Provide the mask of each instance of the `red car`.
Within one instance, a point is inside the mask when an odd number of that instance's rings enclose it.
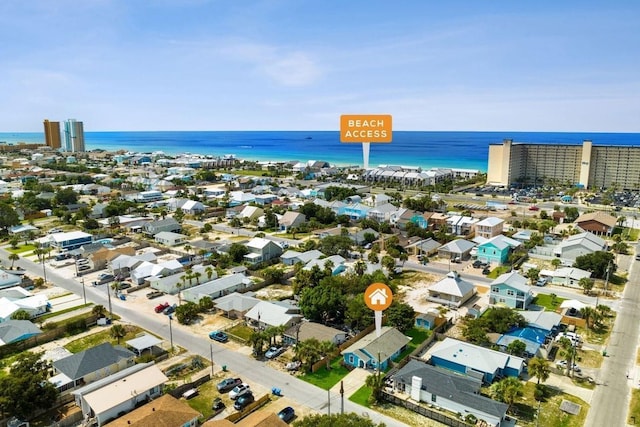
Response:
[[[160,313],[170,306],[171,305],[167,302],[157,305],[154,309],[156,313]]]
[[[537,206],[533,205],[529,207],[529,210],[534,211],[538,211],[540,208]]]

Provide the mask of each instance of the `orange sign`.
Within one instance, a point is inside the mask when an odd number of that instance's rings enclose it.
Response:
[[[392,292],[390,288],[385,284],[381,283],[374,283],[369,285],[364,294],[365,304],[371,309],[375,311],[381,311],[387,309],[391,305],[392,301]]]
[[[392,140],[392,115],[341,115],[340,120],[340,140],[344,143],[360,143],[364,142],[379,143],[390,143]]]

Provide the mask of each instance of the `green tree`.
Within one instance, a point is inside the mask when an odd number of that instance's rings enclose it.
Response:
[[[308,339],[297,343],[294,349],[294,353],[296,358],[301,361],[303,365],[305,370],[310,370],[312,365],[319,361],[321,358],[321,354],[319,350],[320,346],[320,342],[315,338],[310,338]]]
[[[579,256],[575,259],[574,267],[587,271],[591,271],[594,277],[603,279],[609,274],[614,274],[616,270],[615,257],[613,253],[601,251],[597,251],[595,252]]]
[[[551,262],[551,263],[554,268],[558,268],[561,264],[562,263],[560,259],[556,258],[554,258]]]
[[[328,256],[335,255],[340,255],[346,258],[352,247],[352,240],[347,236],[337,235],[335,236],[328,236],[320,240],[319,248],[322,252]]]
[[[594,286],[594,282],[592,278],[583,277],[578,281],[579,286],[583,288],[585,294],[589,294],[591,290],[592,290]]]
[[[0,204],[0,230],[2,230],[2,233],[6,235],[8,231],[8,228],[16,225],[20,224],[20,220],[18,215],[15,209],[6,201],[2,201]]]
[[[382,391],[384,387],[384,377],[381,373],[380,370],[376,370],[376,372],[368,376],[365,381],[365,385],[371,389],[371,394],[369,399],[371,403],[379,403],[383,401]]]
[[[210,310],[214,307],[213,299],[209,296],[203,296],[198,302],[199,308],[201,312],[206,312]]]
[[[530,281],[532,284],[536,282],[538,280],[540,272],[540,270],[536,268],[531,268],[527,270],[526,276]]]
[[[330,365],[332,358],[338,348],[334,342],[327,340],[325,340],[320,342],[318,350],[322,357],[325,358],[326,365],[326,369],[330,371]]]
[[[373,323],[373,321],[370,308],[368,308],[364,300],[364,293],[363,293],[350,297],[347,302],[345,317],[345,321],[352,329],[361,330]]]
[[[257,356],[261,356],[264,352],[264,346],[267,341],[267,336],[265,331],[255,330],[250,334],[248,341],[251,346],[252,346],[253,350],[253,354]]]
[[[12,314],[11,317],[12,320],[30,320],[31,316],[27,311],[23,309],[19,309]]]
[[[199,313],[199,309],[198,305],[190,301],[189,301],[177,307],[175,313],[177,319],[180,324],[191,324],[197,317]]]
[[[13,269],[15,261],[19,260],[20,258],[18,254],[16,253],[10,253],[8,256],[8,258],[11,262],[11,267],[9,268]]]
[[[519,379],[515,377],[508,377],[490,386],[490,394],[493,399],[509,404],[508,411],[518,398],[522,396],[524,388],[523,385]]]
[[[127,332],[124,326],[120,324],[114,324],[110,329],[110,335],[112,338],[117,340],[117,342],[118,346],[120,343],[121,338],[125,337],[127,333]]]
[[[571,340],[565,337],[561,337],[558,343],[560,348],[559,356],[560,355],[566,363],[566,372],[568,376],[572,371],[571,367],[576,354],[576,349]]]
[[[414,326],[415,314],[415,310],[410,305],[394,300],[389,308],[385,312],[388,324],[396,328],[402,332],[406,332]]]
[[[537,379],[537,384],[544,382],[549,378],[550,374],[550,369],[547,360],[539,357],[535,357],[530,359],[528,365],[528,373]]]
[[[344,414],[333,414],[329,415],[325,414],[318,414],[308,415],[298,420],[294,421],[293,427],[385,427],[384,423],[377,424],[368,418],[366,418],[354,413],[346,413]]]
[[[18,355],[10,370],[9,374],[0,378],[0,411],[4,414],[22,419],[30,419],[36,411],[52,408],[56,401],[58,392],[53,384],[48,381],[50,367],[47,362],[41,360],[42,353],[23,352]]]
[[[102,315],[105,311],[105,307],[101,305],[95,305],[92,309],[92,314],[96,316],[102,316]]]
[[[510,354],[517,356],[522,356],[526,350],[526,344],[522,341],[517,339],[509,343],[507,347],[507,352]]]
[[[299,304],[302,314],[309,320],[326,323],[330,321],[341,322],[344,316],[345,308],[344,294],[338,286],[331,285],[325,286],[321,285],[310,288],[305,288],[301,294]]]
[[[390,273],[394,273],[395,267],[395,259],[388,255],[386,255],[382,257],[381,263],[384,268]]]
[[[244,260],[244,256],[249,253],[249,249],[244,245],[237,243],[233,243],[230,247],[228,253],[234,263],[240,263]]]
[[[69,188],[59,188],[56,192],[53,200],[55,204],[59,206],[63,206],[72,204],[76,204],[78,201],[78,195],[73,189]]]

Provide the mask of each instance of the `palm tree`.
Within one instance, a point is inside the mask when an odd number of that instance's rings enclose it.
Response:
[[[92,314],[97,316],[101,316],[104,312],[105,311],[105,307],[101,305],[95,305],[92,309]]]
[[[320,342],[315,338],[311,338],[304,341],[297,343],[294,349],[295,357],[302,362],[305,367],[305,369],[310,370],[313,364],[317,362],[320,358],[320,354],[318,350]]]
[[[111,327],[110,332],[110,334],[112,338],[117,339],[117,343],[120,344],[120,339],[126,336],[127,332],[125,328],[125,327],[120,324],[115,324]]]
[[[11,262],[11,269],[15,268],[14,267],[14,262],[20,259],[19,255],[16,253],[10,253],[8,257],[8,258]]]
[[[537,382],[538,386],[541,382],[545,382],[550,376],[550,371],[549,366],[546,359],[538,357],[535,357],[530,360],[528,364],[528,372],[533,376],[537,378]]]
[[[325,359],[326,365],[326,370],[330,370],[331,357],[335,352],[337,348],[334,342],[327,340],[323,340],[325,341],[321,341],[318,350]]]
[[[199,280],[202,275],[202,273],[196,271],[196,272],[192,273],[195,278],[198,286],[200,283],[200,281]]]
[[[570,375],[572,368],[574,357],[575,357],[576,349],[572,341],[565,337],[562,337],[559,342],[560,348],[561,348],[560,355],[566,361],[567,375]]]
[[[372,393],[369,399],[374,403],[380,402],[382,399],[382,392],[384,385],[384,375],[383,377],[378,369],[377,372],[368,376],[364,384],[372,390]]]
[[[523,393],[523,386],[519,379],[515,377],[508,377],[494,384],[490,388],[490,393],[493,398],[508,404],[507,412],[510,408]]]
[[[214,270],[213,269],[211,266],[207,266],[205,269],[205,272],[209,281],[210,281],[213,275]]]

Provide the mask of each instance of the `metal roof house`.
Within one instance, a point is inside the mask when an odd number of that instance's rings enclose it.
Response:
[[[382,371],[386,369],[390,361],[396,360],[397,358],[411,340],[411,337],[406,336],[396,329],[391,327],[384,326],[378,338],[376,331],[370,333],[353,344],[341,352],[345,363],[351,366],[368,369],[374,369],[379,367]]]

